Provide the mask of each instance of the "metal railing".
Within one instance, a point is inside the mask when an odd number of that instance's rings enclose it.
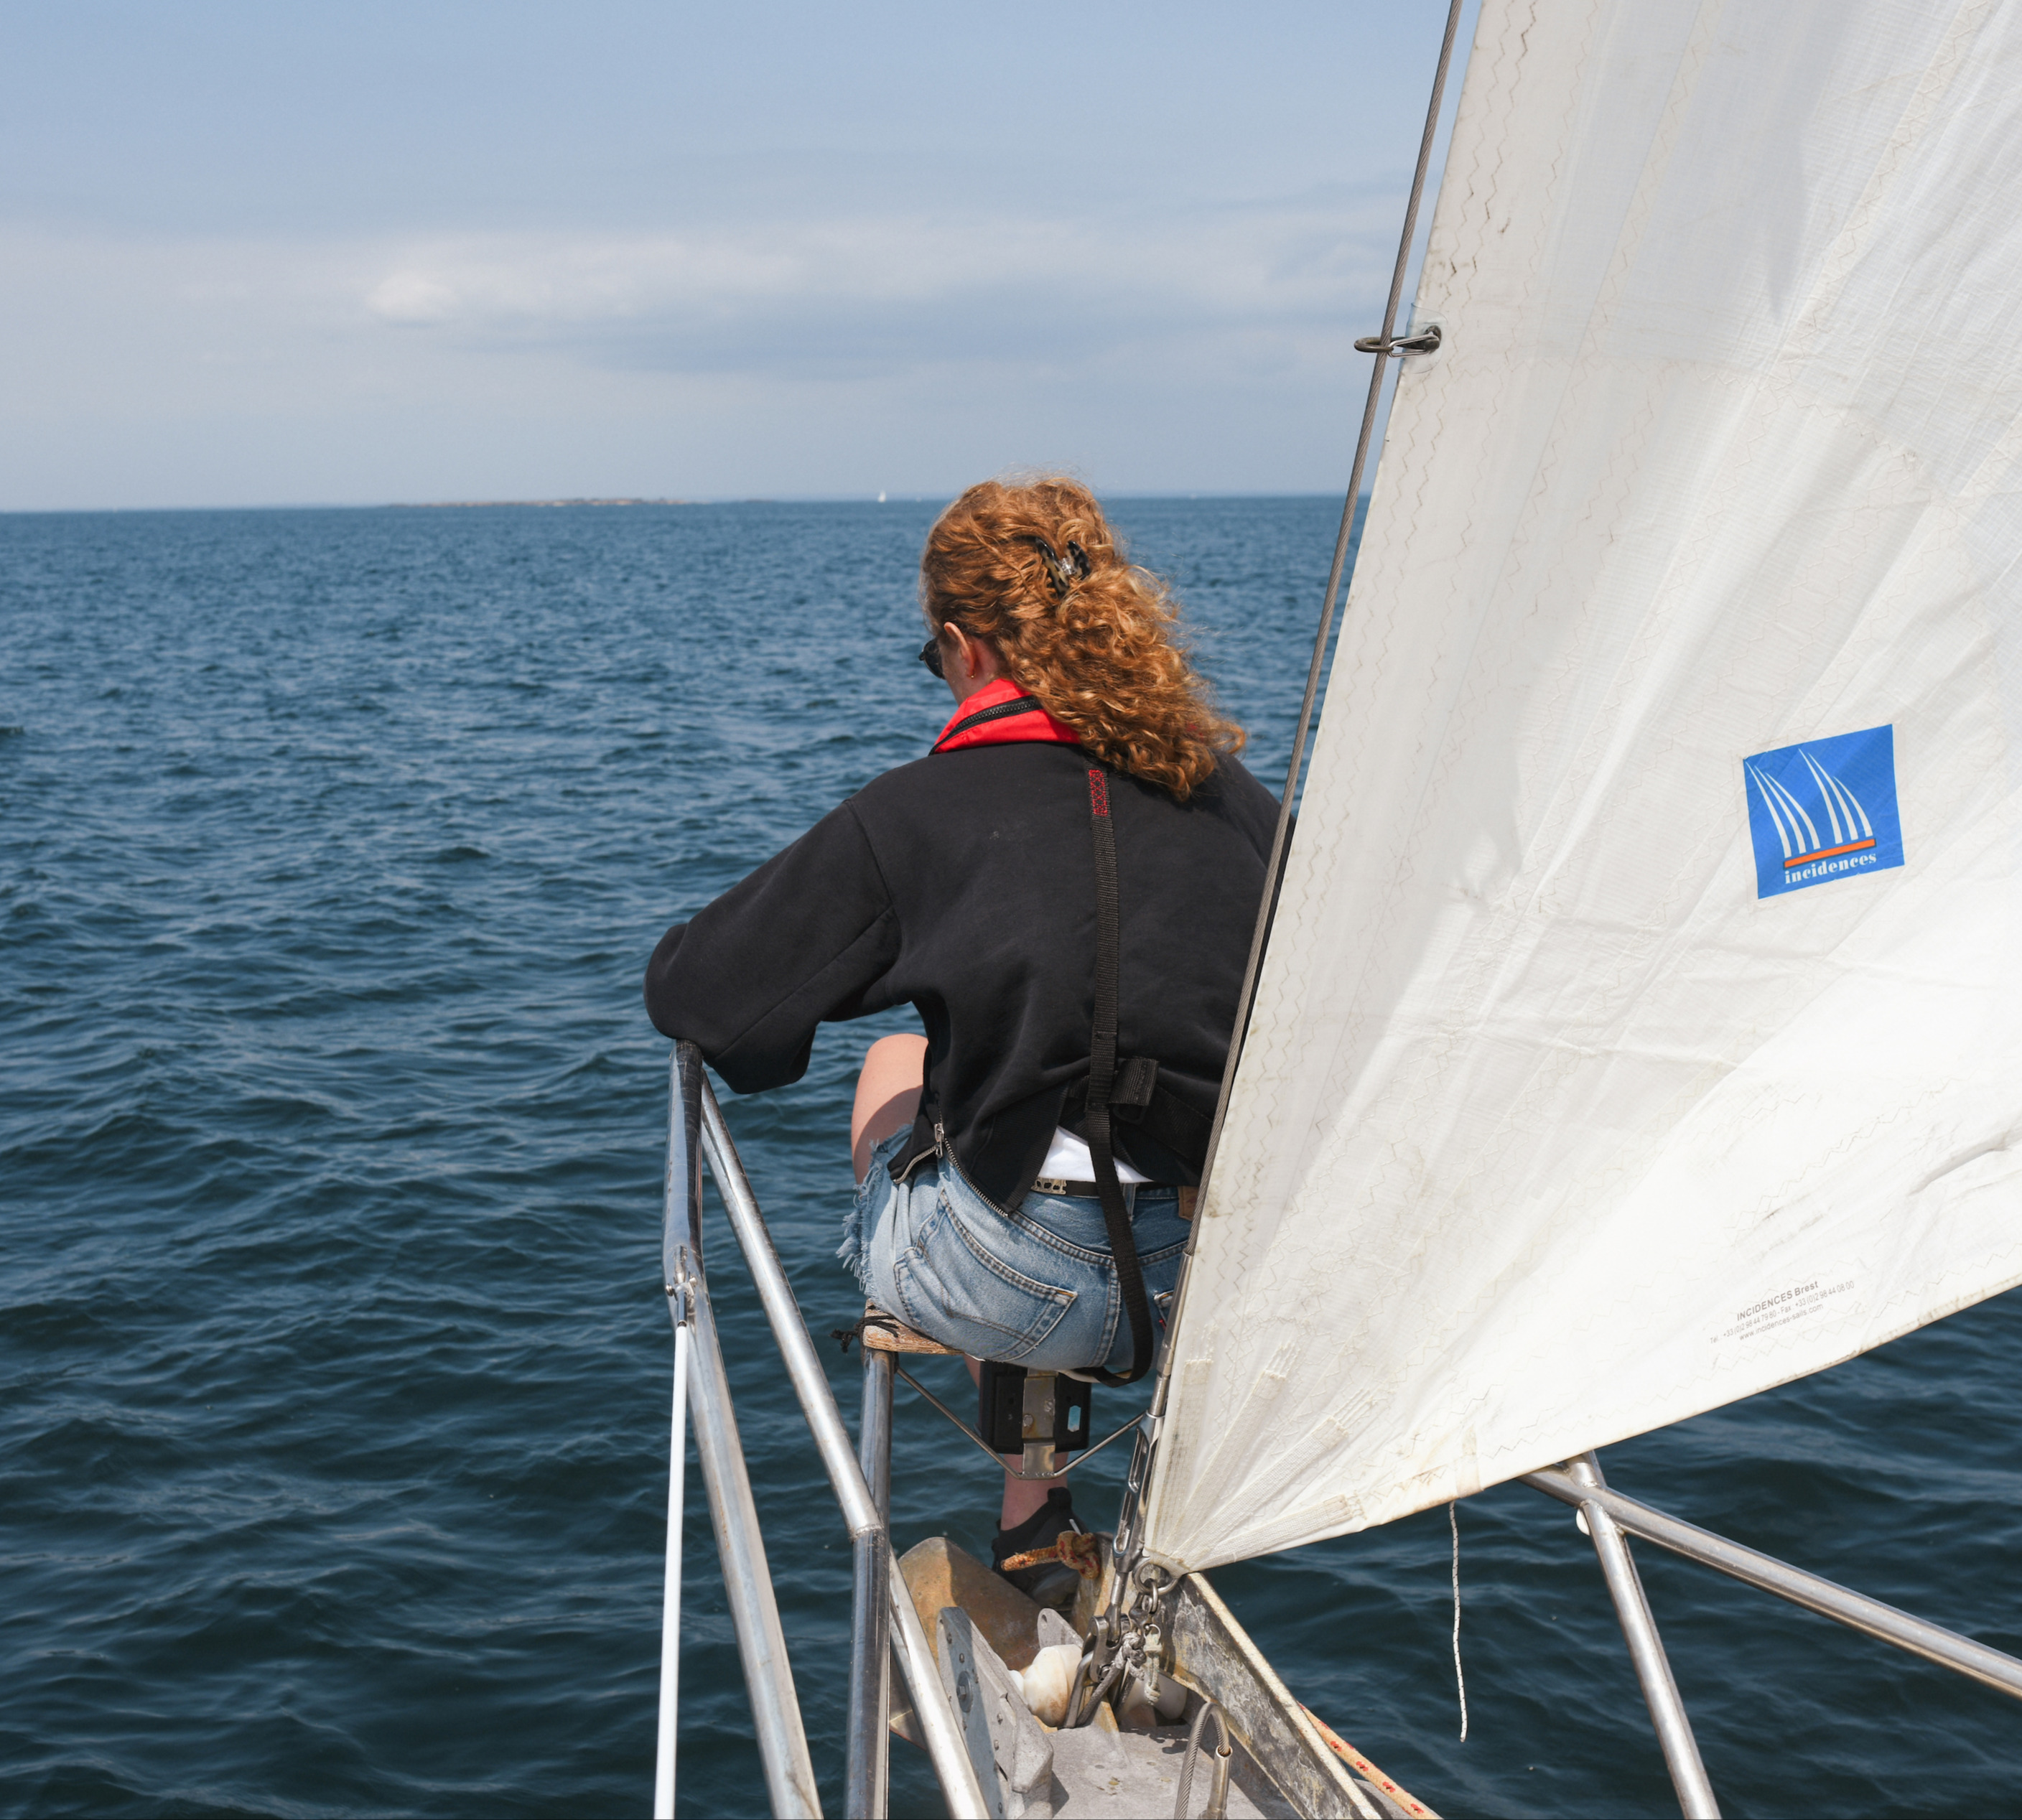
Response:
[[[671,1067],[669,1147],[663,1198],[663,1282],[676,1331],[677,1373],[684,1366],[696,1442],[728,1599],[751,1704],[755,1734],[772,1808],[776,1816],[819,1817],[820,1810],[808,1750],[703,1269],[700,1165],[700,1099],[706,1089],[699,1053],[681,1045]],[[679,1640],[662,1639],[662,1680],[655,1784],[655,1816],[672,1816],[677,1706],[673,1683]],[[668,1587],[664,1609],[678,1620],[680,1559],[677,1540],[670,1537],[667,1553]],[[670,1526],[679,1521],[679,1500],[670,1496]],[[670,1464],[670,1481],[679,1481],[679,1454]]]
[[[854,1544],[852,1620],[845,1775],[845,1812],[881,1820],[888,1815],[891,1643],[888,1554],[865,1537]],[[861,1351],[863,1373],[858,1458],[878,1516],[889,1534],[893,1363],[890,1355],[864,1347]]]
[[[892,1639],[925,1745],[953,1820],[986,1820],[990,1811],[967,1750],[960,1721],[942,1684],[936,1661],[891,1550],[885,1523],[843,1425],[834,1395],[714,1097],[705,1078],[700,1083],[703,1149],[744,1255],[785,1365],[852,1537],[854,1554],[875,1548],[887,1581],[885,1606],[893,1627]],[[873,1665],[862,1660],[852,1663],[852,1674],[868,1676]]]
[[[1662,1512],[1600,1483],[1582,1483],[1570,1464],[1524,1475],[1524,1483],[1571,1505],[1597,1507],[1625,1531],[1724,1573],[2009,1694],[2022,1699],[2022,1661],[1985,1645]]]
[[[1625,1537],[1633,1534],[2014,1697],[2022,1699],[2022,1661],[1666,1514],[1608,1486],[1594,1453],[1560,1465],[1523,1475],[1523,1482],[1574,1507],[1595,1545],[1684,1814],[1717,1820],[1718,1809]]]
[[[671,1062],[669,1151],[663,1208],[663,1277],[677,1333],[677,1365],[685,1363],[697,1443],[771,1806],[777,1816],[819,1816],[818,1796],[702,1266],[701,1162],[707,1161],[852,1537],[855,1575],[846,1796],[851,1816],[881,1820],[886,1811],[888,1666],[896,1652],[925,1744],[954,1820],[985,1820],[990,1811],[927,1637],[892,1553],[886,1524],[889,1483],[872,1491],[692,1044],[681,1043]],[[655,1814],[671,1813],[673,1782],[674,1652],[664,1641]],[[884,1439],[868,1432],[873,1418],[889,1422],[889,1375],[885,1376],[880,1418],[867,1379],[865,1449]],[[666,1614],[677,1621],[679,1553],[670,1539]],[[678,1520],[678,1496],[670,1496],[670,1519]]]
[[[1597,1457],[1591,1452],[1561,1468],[1566,1480],[1581,1493],[1577,1505],[1599,1559],[1684,1815],[1689,1820],[1720,1820],[1717,1805],[1633,1559],[1615,1521],[1596,1495],[1606,1487]]]

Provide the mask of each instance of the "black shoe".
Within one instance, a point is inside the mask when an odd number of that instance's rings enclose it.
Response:
[[[1086,1533],[1072,1512],[1071,1490],[1064,1486],[1050,1488],[1046,1504],[1024,1523],[996,1534],[991,1546],[993,1565],[1000,1575],[1040,1605],[1064,1610],[1072,1605],[1082,1577],[1072,1565],[1063,1560],[1046,1559],[1009,1569],[1004,1563],[1015,1558],[1049,1549],[1064,1532]]]

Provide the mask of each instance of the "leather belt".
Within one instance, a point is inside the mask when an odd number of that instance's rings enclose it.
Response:
[[[1031,1191],[1049,1196],[1070,1198],[1099,1198],[1099,1186],[1096,1182],[1042,1177],[1035,1180]],[[1126,1192],[1150,1192],[1159,1195],[1179,1192],[1176,1185],[1146,1182],[1122,1184]]]

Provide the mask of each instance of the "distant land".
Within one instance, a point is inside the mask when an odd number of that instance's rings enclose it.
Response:
[[[413,501],[273,501],[232,504],[39,507],[0,506],[0,516],[96,516],[124,512],[319,512],[585,508],[881,505],[944,506],[951,493],[927,491],[868,497],[863,494],[734,495],[699,498],[590,497]],[[1104,495],[1111,500],[1213,500],[1321,498],[1339,498],[1338,494],[1156,490],[1141,491],[1119,488]],[[1369,494],[1360,494],[1357,508],[1367,508]]]
[[[440,509],[492,508],[506,506],[552,508],[589,506],[684,505],[690,502],[675,498],[580,498],[542,499],[411,502],[392,502],[392,509]]]

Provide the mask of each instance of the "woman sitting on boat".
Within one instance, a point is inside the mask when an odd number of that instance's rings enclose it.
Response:
[[[646,973],[648,1013],[665,1035],[692,1041],[729,1086],[743,1093],[788,1085],[805,1073],[816,1025],[911,1003],[925,1030],[871,1045],[860,1075],[851,1137],[858,1188],[841,1250],[874,1304],[933,1339],[978,1358],[1126,1381],[1144,1372],[1179,1271],[1279,805],[1235,759],[1245,735],[1217,712],[1184,651],[1166,585],[1127,560],[1093,495],[1071,480],[973,487],[930,531],[921,567],[926,665],[955,696],[957,711],[926,756],[881,775],[658,945]],[[1064,1483],[1007,1479],[995,1559],[1045,1547],[1075,1523]],[[1044,1567],[1010,1576],[1043,1599]]]

